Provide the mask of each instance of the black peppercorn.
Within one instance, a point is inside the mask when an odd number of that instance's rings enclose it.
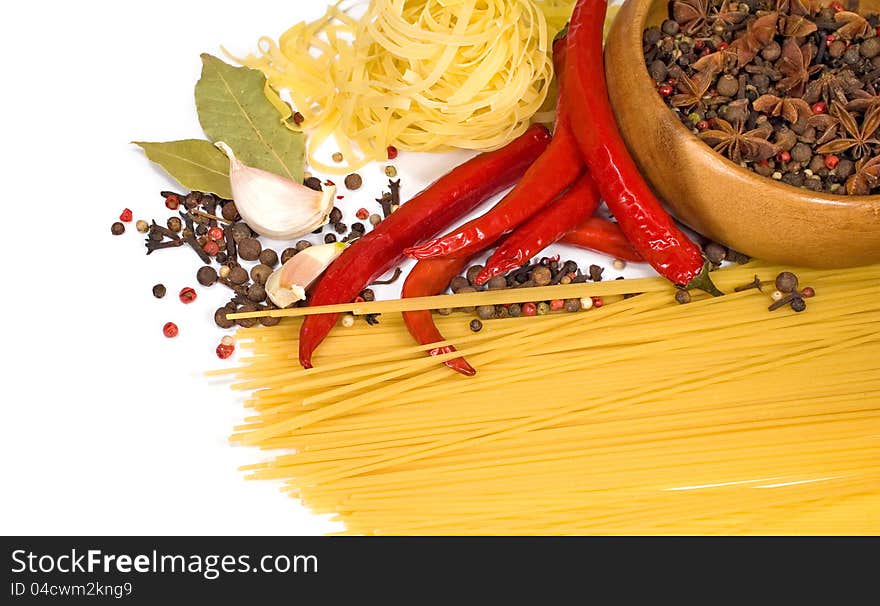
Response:
[[[775,284],[778,290],[783,293],[790,293],[796,290],[798,286],[798,279],[796,275],[791,272],[782,272],[776,277]]]
[[[342,220],[343,213],[339,208],[335,207],[330,211],[329,217],[329,221],[331,224],[335,224]]]
[[[304,185],[309,188],[316,191],[322,191],[322,187],[320,179],[314,177],[310,177],[304,180]]]
[[[311,247],[312,246],[311,242],[310,242],[306,240],[299,240],[295,245],[295,249],[297,252],[301,252],[307,248]]]
[[[295,248],[288,248],[283,251],[280,259],[282,264],[285,263],[299,251]]]
[[[564,305],[565,310],[569,312],[576,312],[580,311],[581,307],[581,303],[579,299],[574,298],[570,299],[566,299]]]
[[[153,286],[152,291],[153,296],[159,299],[163,298],[166,293],[166,287],[161,283]]]
[[[366,289],[359,295],[367,302],[371,302],[375,300],[375,292],[371,289]]]
[[[257,303],[261,302],[265,300],[267,295],[265,288],[260,284],[252,284],[248,289],[247,294],[247,298],[252,301]]]
[[[197,272],[197,281],[204,286],[212,286],[217,281],[218,277],[217,271],[212,266],[202,266]]]
[[[474,332],[478,332],[482,330],[483,326],[482,322],[477,319],[475,319],[470,322],[470,330]]]
[[[347,229],[347,225],[341,222],[336,222],[333,226],[336,233],[341,235],[346,233]]]
[[[273,271],[272,268],[267,265],[261,263],[252,268],[250,274],[252,280],[257,284],[264,285]]]
[[[806,307],[806,301],[801,297],[795,297],[791,302],[791,307],[794,311],[799,313],[805,311]]]
[[[496,314],[495,305],[483,305],[477,307],[476,312],[478,316],[481,320],[489,320],[494,318]]]
[[[470,283],[468,282],[467,278],[461,276],[457,276],[450,281],[449,289],[454,293],[458,293],[462,289],[469,286]]]
[[[362,223],[358,222],[356,222],[351,225],[351,231],[354,232],[358,233],[362,235],[365,233],[365,227]]]
[[[111,233],[114,235],[122,235],[125,231],[125,227],[123,223],[119,222],[114,222],[111,226]]]
[[[478,274],[482,271],[483,267],[482,265],[475,265],[467,269],[466,276],[468,283],[472,286],[476,286],[475,281]]]
[[[196,235],[200,236],[204,236],[206,235],[208,231],[208,227],[200,224],[195,227],[195,231]]]
[[[229,281],[234,284],[239,285],[243,284],[248,281],[248,272],[243,268],[239,266],[231,268],[228,277]]]
[[[270,267],[274,267],[278,262],[278,255],[274,250],[270,249],[263,249],[258,258],[259,258],[260,263],[266,265]]]
[[[332,233],[329,233],[324,236],[324,242],[328,244],[332,243],[336,243],[337,239],[336,235]]]
[[[228,307],[224,306],[216,310],[214,316],[214,320],[217,325],[221,328],[227,329],[232,327],[237,323],[233,320],[227,319],[226,315],[231,312]]]
[[[218,252],[215,256],[216,261],[221,264],[225,264],[227,262],[228,258],[228,254],[225,252],[220,251],[222,252]]]
[[[686,290],[680,289],[676,291],[675,298],[676,302],[680,304],[685,304],[690,303],[691,299],[691,294]]]
[[[487,286],[489,290],[499,290],[507,288],[507,281],[505,277],[498,275],[500,276],[495,276],[488,281]]]
[[[259,259],[262,249],[260,242],[254,238],[245,238],[238,243],[238,253],[241,258],[245,260],[252,261]]]
[[[226,220],[232,222],[237,220],[239,216],[238,213],[237,208],[234,202],[230,201],[224,204],[221,210],[221,216]]]
[[[353,173],[346,176],[344,180],[345,187],[351,190],[358,190],[362,185],[362,178],[359,174]]]
[[[727,257],[727,248],[715,242],[711,242],[705,247],[704,252],[708,260],[713,264],[718,265],[724,261]]]

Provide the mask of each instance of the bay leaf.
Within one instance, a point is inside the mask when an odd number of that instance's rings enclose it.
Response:
[[[271,172],[301,183],[304,169],[304,136],[285,127],[274,104],[266,96],[266,78],[260,71],[244,67],[232,66],[209,54],[202,54],[203,67],[200,79],[195,88],[195,97],[200,123],[206,135],[213,141],[223,141],[231,147],[236,155],[244,164]]]
[[[225,154],[208,141],[192,139],[168,142],[133,142],[144,150],[148,159],[160,165],[172,177],[187,189],[212,193],[226,199],[232,199],[228,173],[229,161]]]

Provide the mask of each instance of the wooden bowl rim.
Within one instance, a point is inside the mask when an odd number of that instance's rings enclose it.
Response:
[[[625,0],[624,5],[632,4],[635,18],[624,24],[619,18],[615,18],[615,26],[619,21],[630,32],[626,37],[631,44],[634,38],[636,49],[637,69],[644,77],[639,85],[644,87],[644,96],[650,98],[649,102],[659,111],[667,112],[674,123],[673,128],[699,142],[703,149],[701,153],[707,158],[711,168],[718,171],[731,170],[756,187],[768,187],[779,192],[780,196],[791,198],[800,198],[802,202],[812,204],[818,203],[859,208],[869,207],[876,208],[880,199],[880,194],[864,196],[830,194],[803,189],[758,174],[737,164],[716,151],[702,141],[689,129],[684,126],[672,110],[661,99],[652,85],[653,80],[648,71],[642,48],[642,40],[648,15],[656,2],[665,2],[669,0]]]

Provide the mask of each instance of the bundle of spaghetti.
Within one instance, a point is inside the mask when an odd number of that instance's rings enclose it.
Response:
[[[452,148],[487,150],[499,148],[521,134],[545,102],[554,77],[549,51],[553,36],[565,23],[574,3],[570,0],[495,0],[487,2],[472,0],[370,0],[359,19],[350,15],[365,7],[355,4],[348,11],[332,5],[320,20],[295,24],[276,41],[264,36],[258,42],[259,53],[236,60],[263,72],[273,90],[288,91],[308,133],[308,153],[311,167],[329,173],[346,173],[372,161],[387,161],[388,146],[417,151],[434,151]],[[316,151],[333,135],[344,160],[340,163],[320,161]],[[552,111],[542,119],[552,119]]]
[[[850,270],[822,271],[797,270],[802,285],[812,285],[818,294],[801,314],[787,308],[768,312],[769,296],[754,289],[677,305],[670,288],[637,281],[648,292],[585,312],[489,321],[481,333],[470,333],[465,314],[437,318],[442,332],[479,371],[475,378],[460,377],[413,345],[396,315],[382,315],[380,325],[336,329],[315,369],[300,370],[295,356],[298,319],[287,319],[275,327],[241,331],[240,341],[250,354],[236,370],[236,388],[248,391],[251,412],[232,440],[273,451],[270,459],[246,467],[250,478],[282,480],[284,489],[316,512],[333,514],[355,534],[457,534],[878,533],[880,524],[880,266]],[[769,284],[781,268],[755,264],[715,272],[716,282],[727,292],[758,275]],[[597,282],[596,297],[612,288]]]

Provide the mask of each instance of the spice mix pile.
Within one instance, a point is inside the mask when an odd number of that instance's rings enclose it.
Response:
[[[824,3],[813,0],[675,0],[669,4],[669,18],[659,27],[647,28],[643,37],[645,61],[661,97],[701,139],[731,160],[762,175],[794,186],[832,194],[870,195],[880,189],[880,81],[880,16],[860,13],[858,1]]]

